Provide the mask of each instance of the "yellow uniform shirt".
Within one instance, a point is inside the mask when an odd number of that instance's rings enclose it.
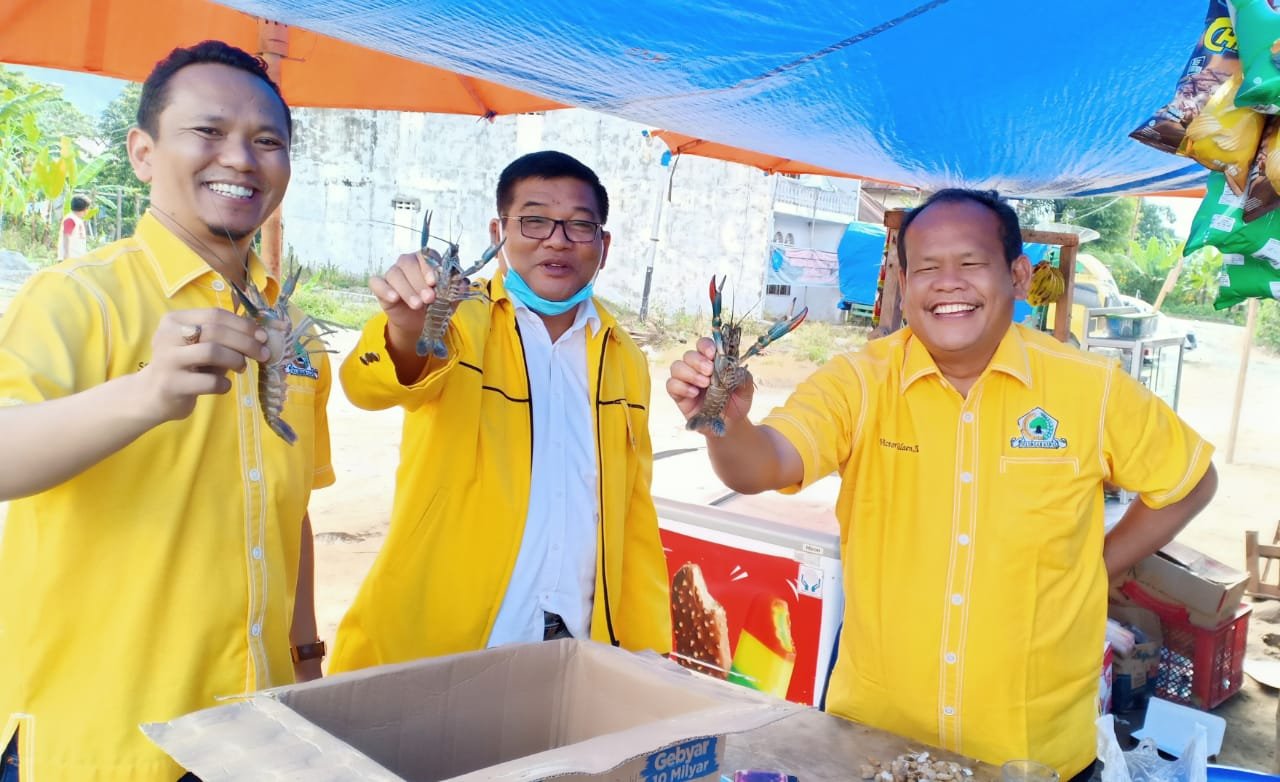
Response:
[[[289,635],[297,574],[301,526],[311,489],[332,483],[325,405],[331,380],[328,360],[321,353],[294,363],[284,417],[300,435],[292,448],[266,427],[256,396],[257,363],[234,380],[229,394],[201,397],[190,418],[157,426],[120,451],[60,486],[10,504],[0,554],[0,747],[18,730],[23,781],[102,780],[174,782],[183,772],[137,728],[141,722],[163,721],[257,689],[293,682]],[[21,405],[62,397],[137,371],[150,360],[152,337],[164,313],[182,308],[232,307],[233,291],[209,266],[149,214],[139,222],[136,235],[35,274],[0,321],[0,404]],[[271,301],[279,290],[255,257],[251,275]]]
[[[400,405],[406,410],[389,535],[339,627],[328,671],[336,672],[484,648],[489,639],[519,553],[528,512],[534,432],[529,380],[515,310],[499,277],[484,283],[488,301],[466,301],[455,311],[445,336],[449,358],[412,385],[401,385],[387,351],[385,314],[373,317],[339,371],[343,390],[356,407],[374,410]],[[587,378],[595,435],[598,483],[597,568],[590,636],[594,640],[667,653],[672,636],[666,563],[650,488],[652,457],[648,418],[650,383],[646,356],[597,300],[600,327],[587,338]]]
[[[859,353],[841,355],[818,371],[764,421],[795,445],[804,463],[803,486],[837,470],[842,480],[836,511],[841,526],[846,602],[843,631],[827,701],[830,712],[991,763],[1029,757],[1057,768],[1065,781],[1092,762],[1108,581],[1103,561],[1103,480],[1137,491],[1148,506],[1160,508],[1185,497],[1208,469],[1212,449],[1162,402],[1110,360],[1063,345],[1045,334],[1011,326],[984,374],[964,398],[945,381],[924,346],[906,329],[871,343]]]

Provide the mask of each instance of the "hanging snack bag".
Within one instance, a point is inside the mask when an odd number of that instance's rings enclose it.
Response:
[[[1243,194],[1251,164],[1257,152],[1266,117],[1249,108],[1239,108],[1234,105],[1234,99],[1241,82],[1241,76],[1237,72],[1215,90],[1196,117],[1187,126],[1178,153],[1193,159],[1210,169],[1225,172],[1228,184],[1235,194]]]
[[[1213,307],[1217,310],[1225,309],[1251,298],[1270,299],[1280,299],[1280,247],[1269,248],[1266,256],[1230,254],[1223,254],[1223,266],[1219,276],[1219,291]]]
[[[1280,14],[1268,0],[1234,0],[1231,4],[1233,26],[1237,35],[1239,57],[1245,83],[1236,98],[1237,105],[1270,114],[1280,113]]]
[[[1206,246],[1218,247],[1224,241],[1244,222],[1242,200],[1227,187],[1225,174],[1216,171],[1209,174],[1206,185],[1206,194],[1192,222],[1192,226],[1182,254],[1187,256]]]
[[[1166,152],[1176,153],[1182,143],[1187,127],[1200,112],[1214,91],[1233,75],[1240,73],[1240,63],[1226,0],[1210,0],[1203,33],[1192,53],[1177,84],[1173,101],[1157,111],[1143,124],[1130,134],[1132,138]]]
[[[1251,166],[1245,190],[1243,216],[1246,221],[1251,221],[1263,216],[1280,206],[1280,117],[1269,117],[1264,130],[1258,151]]]

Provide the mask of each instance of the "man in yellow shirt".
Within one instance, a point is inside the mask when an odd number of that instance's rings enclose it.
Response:
[[[282,199],[289,180],[290,112],[258,59],[217,41],[175,51],[157,66],[143,87],[137,126],[128,135],[128,155],[138,177],[151,185],[151,204],[135,235],[37,273],[13,301],[0,326],[0,499],[11,500],[0,555],[0,746],[7,746],[3,768],[18,766],[23,779],[173,782],[184,772],[139,731],[140,723],[165,720],[267,687],[319,675],[318,659],[294,662],[291,646],[316,641],[307,506],[312,488],[332,483],[325,407],[331,375],[326,359],[294,347],[283,417],[299,434],[292,447],[267,427],[255,389],[267,335],[254,321],[236,314],[233,286],[255,285],[273,302],[280,288],[249,248],[253,235]]]
[[[739,492],[794,491],[836,470],[842,479],[837,504],[846,574],[844,627],[826,703],[829,712],[992,763],[1027,757],[1052,766],[1066,780],[1091,773],[1108,581],[1173,538],[1209,501],[1217,488],[1211,447],[1114,361],[1085,353],[1011,322],[1013,301],[1025,293],[1031,273],[1015,212],[994,193],[948,189],[936,194],[904,219],[898,245],[905,328],[821,367],[759,425],[748,421],[752,382],[739,387],[728,406],[726,435],[706,438],[713,467],[727,486]],[[708,386],[714,347],[705,339],[673,365],[666,389],[687,417],[694,415]],[[1103,538],[1103,481],[1140,492],[1114,530]]]
[[[593,294],[593,281],[604,266],[609,246],[607,192],[592,169],[564,153],[544,150],[517,158],[499,176],[490,233],[502,274],[478,284],[484,295],[458,304],[441,342],[422,338],[428,307],[436,300],[438,276],[418,253],[401,256],[387,273],[370,281],[383,312],[371,320],[339,373],[345,394],[359,407],[380,410],[399,404],[406,409],[394,506],[388,536],[352,606],[339,625],[330,672],[508,644],[570,636],[666,653],[672,642],[665,562],[650,485],[652,449],[648,433],[649,377],[646,357]]]

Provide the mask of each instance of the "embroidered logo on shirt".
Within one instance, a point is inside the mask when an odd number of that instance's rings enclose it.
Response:
[[[300,341],[296,341],[293,347],[295,358],[285,366],[286,373],[291,375],[318,379],[318,370],[315,369],[310,359],[309,354]]]
[[[1019,418],[1017,422],[1021,435],[1011,439],[1011,446],[1015,448],[1046,449],[1061,449],[1067,446],[1066,439],[1056,437],[1059,421],[1040,407],[1036,407]]]
[[[367,366],[372,363],[378,362],[380,358],[379,354],[375,352],[367,352],[359,356],[359,360],[363,365]]]

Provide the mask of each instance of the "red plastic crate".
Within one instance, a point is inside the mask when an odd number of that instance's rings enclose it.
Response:
[[[1128,581],[1121,590],[1137,604],[1157,614],[1161,621],[1163,640],[1160,669],[1156,684],[1157,697],[1205,710],[1213,709],[1238,691],[1243,683],[1243,667],[1251,606],[1242,603],[1234,616],[1215,629],[1206,629],[1190,624],[1185,608],[1156,598],[1134,581]]]

